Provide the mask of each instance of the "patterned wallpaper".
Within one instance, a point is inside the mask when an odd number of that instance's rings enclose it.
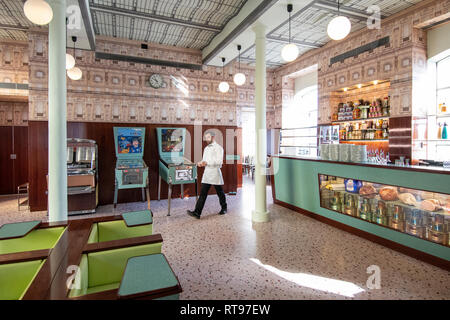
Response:
[[[11,41],[3,40],[0,44],[0,83],[5,84],[13,83],[28,84],[28,77],[29,63],[27,46],[27,42]],[[28,108],[26,103],[16,102],[5,102],[2,100],[8,100],[10,96],[22,96],[26,97],[28,94],[28,90],[9,88],[0,88],[0,111],[0,125],[9,126],[23,126],[28,124]]]
[[[413,7],[382,21],[381,28],[377,30],[364,29],[351,35],[344,41],[337,42],[333,41],[321,48],[308,52],[295,61],[275,70],[276,88],[284,86],[281,80],[286,76],[315,64],[318,64],[319,82],[319,124],[330,123],[334,104],[332,91],[362,83],[366,83],[375,80],[390,80],[391,112],[393,117],[409,116],[419,114],[426,108],[426,101],[420,98],[420,76],[426,71],[426,32],[422,29],[417,28],[414,26],[425,26],[436,21],[437,17],[446,15],[450,10],[450,0],[438,0],[436,1],[424,1]],[[337,63],[330,65],[330,58],[387,36],[391,37],[389,46],[383,46]]]
[[[242,106],[254,106],[254,70],[249,68],[242,71],[247,74],[247,84],[237,89],[232,80],[236,68],[232,64],[224,69],[225,75],[222,74],[222,68],[204,66],[202,70],[194,70],[117,61],[96,59],[93,52],[76,50],[75,56],[78,66],[83,70],[83,78],[78,81],[68,80],[67,115],[68,121],[150,123],[164,123],[193,124],[198,121],[206,125],[241,126],[240,111]],[[47,34],[34,32],[29,34],[30,76],[30,120],[47,120]],[[150,45],[148,50],[140,49],[140,42],[126,40],[122,41],[99,38],[97,42],[97,51],[197,64],[201,62],[201,51],[154,45]],[[154,89],[148,85],[148,77],[154,73],[161,74],[164,80],[163,88]],[[225,94],[219,92],[218,86],[224,77],[230,83],[230,91]],[[273,94],[268,93],[268,100],[273,100]]]
[[[230,90],[226,95],[218,92],[218,85],[223,77],[221,68],[203,66],[202,70],[193,70],[99,59],[91,51],[75,50],[76,62],[83,72],[82,80],[76,81],[68,80],[67,113],[68,121],[146,123],[173,123],[192,124],[199,121],[205,124],[241,126],[240,111],[242,107],[254,106],[254,68],[245,66],[241,69],[247,76],[246,85],[239,87],[234,86],[232,78],[237,66],[231,64],[225,68],[225,79],[230,83]],[[281,108],[291,101],[294,95],[294,82],[288,75],[316,64],[319,74],[319,123],[329,123],[336,99],[333,92],[339,89],[374,80],[390,80],[391,112],[394,117],[420,115],[427,107],[420,95],[421,76],[426,69],[426,32],[414,26],[425,27],[450,11],[450,0],[426,1],[384,20],[380,30],[361,30],[351,35],[344,41],[330,43],[321,48],[307,52],[294,62],[267,72],[267,128],[281,128]],[[48,35],[37,29],[29,31],[28,44],[24,42],[0,42],[0,82],[30,83],[28,116],[19,119],[47,120],[47,74],[48,70],[47,59]],[[150,44],[148,50],[141,49],[140,42],[97,37],[97,50],[103,52],[197,64],[201,63],[201,52],[196,50]],[[330,58],[386,36],[390,36],[390,44],[331,65],[329,65]],[[148,84],[148,77],[154,73],[162,74],[165,87],[153,90]],[[6,117],[17,112],[11,104],[0,104],[4,116],[0,120],[0,125],[10,125]]]

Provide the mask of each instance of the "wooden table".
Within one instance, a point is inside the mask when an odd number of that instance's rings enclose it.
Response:
[[[137,298],[146,296],[151,297],[157,297],[173,295],[181,292],[181,286],[177,278],[164,255],[162,254],[152,254],[150,255],[141,256],[130,258],[128,261],[122,278],[118,293],[119,298]],[[149,274],[153,275],[149,278]]]

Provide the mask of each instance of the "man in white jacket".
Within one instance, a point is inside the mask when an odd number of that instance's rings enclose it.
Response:
[[[215,134],[212,132],[206,132],[204,137],[208,145],[205,147],[202,161],[197,163],[197,167],[205,167],[204,173],[202,179],[202,185],[200,195],[195,207],[194,211],[186,210],[189,215],[199,219],[201,215],[210,187],[213,185],[219,198],[221,208],[220,215],[227,213],[227,206],[225,194],[222,187],[224,183],[221,171],[221,167],[223,163],[223,157],[224,151],[222,147],[215,142]]]

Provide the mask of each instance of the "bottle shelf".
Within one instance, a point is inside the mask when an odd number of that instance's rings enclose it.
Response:
[[[372,139],[368,140],[356,139],[350,139],[342,140],[341,138],[340,142],[384,142],[384,141],[388,142],[390,140],[388,139]]]
[[[389,119],[389,116],[385,116],[381,117],[367,118],[362,119],[344,120],[334,121],[331,123],[336,124],[343,123],[356,122],[367,121],[371,120],[384,119]]]

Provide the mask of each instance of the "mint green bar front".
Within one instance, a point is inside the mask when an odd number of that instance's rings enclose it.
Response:
[[[323,161],[313,161],[305,159],[296,159],[273,157],[275,192],[276,199],[289,204],[350,226],[415,249],[446,260],[450,262],[450,248],[422,239],[350,216],[329,210],[320,206],[319,181],[319,174],[331,175],[344,178],[350,178],[372,182],[440,193],[450,194],[450,175],[434,173],[392,169],[332,163]]]

